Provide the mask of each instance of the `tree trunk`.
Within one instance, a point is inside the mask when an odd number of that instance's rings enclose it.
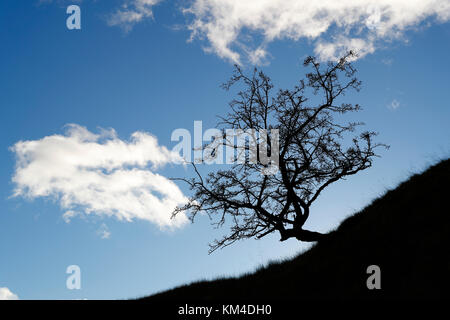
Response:
[[[307,242],[314,242],[324,238],[327,235],[322,233],[301,229],[297,230],[291,229],[287,229],[289,230],[280,231],[281,237],[280,241],[284,241],[290,238],[294,237],[300,241]]]

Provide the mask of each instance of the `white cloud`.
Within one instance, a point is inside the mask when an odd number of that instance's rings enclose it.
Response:
[[[401,38],[406,30],[415,28],[426,19],[431,18],[444,22],[450,20],[450,0],[324,0],[320,1],[300,0],[194,0],[193,4],[184,11],[194,17],[189,27],[192,32],[191,39],[198,37],[207,39],[211,45],[206,50],[235,63],[242,63],[243,56],[254,63],[262,60],[266,57],[268,44],[277,39],[290,39],[296,41],[303,38],[312,41],[315,47],[315,53],[323,60],[335,59],[343,52],[352,49],[358,50],[360,57],[373,52],[383,40],[388,41]],[[262,38],[253,46],[248,44],[255,42],[257,38]]]
[[[107,22],[109,26],[120,26],[124,28],[124,30],[129,31],[133,26],[135,24],[147,18],[153,18],[153,6],[157,4],[163,0],[127,0],[120,9],[116,10],[113,14],[109,15]]]
[[[381,63],[386,64],[384,65],[391,66],[393,64],[394,60],[391,58],[385,58],[381,60]]]
[[[17,300],[19,299],[17,295],[11,292],[10,289],[9,289],[5,287],[0,287],[0,300]]]
[[[101,238],[102,239],[109,239],[111,235],[111,233],[108,227],[105,223],[102,223],[98,230],[97,229],[97,233]]]
[[[367,40],[359,38],[348,38],[344,36],[340,36],[335,38],[333,42],[324,42],[320,40],[316,43],[315,52],[321,60],[329,61],[330,60],[337,60],[350,50],[353,50],[358,53],[358,57],[362,57],[369,53],[373,53],[375,50],[374,44],[372,40]]]
[[[399,108],[400,106],[400,102],[396,99],[394,99],[388,106],[390,109],[395,110]]]
[[[264,64],[270,56],[267,45],[278,39],[298,40],[305,39],[313,44],[315,54],[322,60],[335,59],[350,49],[359,51],[359,58],[374,52],[377,48],[385,46],[385,42],[402,39],[407,30],[413,30],[420,26],[428,25],[432,22],[446,22],[450,20],[450,0],[304,0],[190,0],[183,10],[189,20],[187,25],[191,33],[190,41],[196,38],[206,39],[209,45],[204,49],[234,63],[241,63],[244,59],[254,64]],[[128,32],[134,25],[147,19],[153,19],[153,7],[165,0],[122,0],[122,5],[106,17],[108,25],[121,27]],[[49,4],[53,0],[39,0]]]
[[[179,155],[159,145],[155,137],[145,132],[134,132],[129,142],[118,138],[114,130],[103,130],[96,135],[80,125],[68,125],[66,135],[53,135],[37,140],[17,142],[11,149],[17,156],[16,170],[12,179],[15,186],[14,195],[31,198],[50,197],[57,200],[65,211],[63,218],[66,222],[78,214],[94,214],[102,216],[114,216],[121,220],[130,221],[134,219],[147,220],[162,228],[167,227],[172,228],[182,226],[188,219],[182,214],[171,220],[171,212],[178,205],[185,203],[187,199],[175,183],[154,171],[162,165],[179,161]]]
[[[79,215],[81,213],[71,210],[69,210],[65,212],[62,217],[63,217],[63,219],[66,223],[70,223],[70,222],[74,217]]]

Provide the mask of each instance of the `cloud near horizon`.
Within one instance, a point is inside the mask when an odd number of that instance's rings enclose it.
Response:
[[[0,300],[19,300],[18,295],[17,295],[11,292],[9,288],[5,287],[0,287]]]
[[[12,179],[15,187],[13,196],[33,199],[41,197],[55,199],[65,211],[63,218],[66,222],[78,215],[114,216],[120,220],[129,221],[136,219],[146,220],[162,228],[179,228],[188,221],[184,213],[171,220],[171,212],[178,205],[185,203],[187,199],[175,183],[163,176],[153,172],[165,164],[179,161],[179,155],[159,145],[155,137],[145,132],[134,132],[129,141],[120,140],[113,129],[103,130],[98,134],[94,134],[82,126],[70,124],[64,135],[51,135],[38,140],[24,141],[17,142],[11,149],[16,155],[16,169]]]

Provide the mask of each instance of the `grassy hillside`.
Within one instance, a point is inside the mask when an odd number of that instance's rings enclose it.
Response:
[[[272,264],[253,273],[237,278],[200,282],[180,287],[145,298],[151,301],[160,299],[175,300],[195,299],[200,300],[243,299],[308,299],[337,298],[341,299],[354,298],[441,298],[450,296],[450,212],[448,205],[450,196],[448,184],[450,180],[450,158],[433,166],[421,174],[417,174],[373,202],[362,211],[348,218],[327,238],[319,242],[308,251],[288,261]],[[368,290],[366,284],[368,276],[366,272],[367,267],[374,264],[381,268],[381,290]]]

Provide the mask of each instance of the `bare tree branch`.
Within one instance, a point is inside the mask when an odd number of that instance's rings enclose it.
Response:
[[[200,212],[207,213],[217,228],[230,223],[230,233],[210,245],[210,252],[228,246],[241,239],[252,238],[261,238],[273,232],[279,232],[281,242],[293,237],[301,241],[316,241],[324,235],[319,233],[302,229],[309,216],[312,203],[317,199],[323,190],[335,182],[357,173],[370,167],[376,154],[376,149],[389,146],[373,142],[374,132],[364,132],[350,139],[350,143],[346,142],[349,134],[353,133],[363,123],[353,122],[345,124],[337,121],[336,117],[346,113],[359,111],[361,106],[338,101],[351,89],[359,91],[361,83],[355,76],[356,70],[349,61],[356,55],[351,51],[335,63],[329,63],[324,67],[313,57],[306,58],[303,65],[312,69],[292,90],[285,89],[275,92],[271,79],[261,71],[255,69],[250,77],[245,74],[239,66],[235,66],[235,72],[229,81],[222,86],[226,91],[237,85],[242,85],[242,89],[230,103],[230,111],[225,117],[219,117],[219,125],[222,129],[259,130],[279,129],[279,171],[271,175],[261,174],[261,170],[268,166],[260,162],[259,155],[256,163],[245,162],[231,165],[229,169],[211,172],[204,178],[193,163],[196,177],[191,179],[176,179],[186,182],[194,193],[187,204],[175,209],[173,216],[181,212],[187,212],[191,220]],[[234,147],[237,153],[246,151],[245,147],[234,146],[231,140],[224,137],[221,145]],[[266,139],[269,153],[273,151],[270,139]],[[305,97],[309,89],[316,98],[312,99]]]

